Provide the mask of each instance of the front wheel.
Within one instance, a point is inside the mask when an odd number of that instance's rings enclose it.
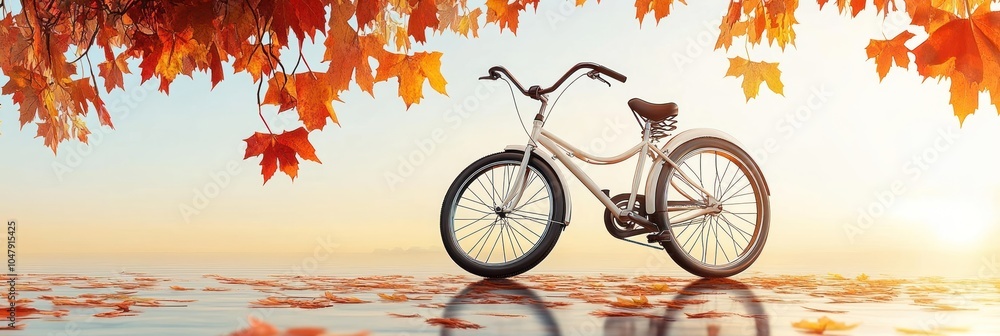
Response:
[[[685,270],[695,275],[708,278],[717,278],[733,276],[747,269],[760,255],[768,234],[770,217],[769,198],[761,173],[748,154],[732,142],[712,137],[700,137],[683,143],[670,153],[669,157],[679,169],[666,165],[661,172],[657,184],[658,212],[653,214],[653,220],[670,232],[670,239],[661,243],[673,260]],[[672,220],[694,210],[691,206],[706,206],[704,195],[692,184],[699,184],[701,188],[711,193],[722,207],[720,212],[676,222]],[[677,170],[682,171],[694,181],[686,181]],[[660,211],[673,205],[677,211]]]
[[[481,158],[462,171],[450,187],[443,202],[440,221],[442,239],[446,250],[455,263],[470,273],[489,278],[506,278],[526,272],[541,262],[553,248],[561,232],[565,215],[565,207],[563,187],[552,168],[539,158],[534,156],[529,160],[521,200],[510,213],[501,214],[496,210],[512,188],[524,154],[520,152],[503,152]]]

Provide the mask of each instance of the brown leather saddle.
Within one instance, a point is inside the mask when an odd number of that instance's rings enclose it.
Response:
[[[633,98],[628,101],[628,106],[639,115],[654,122],[662,121],[669,118],[676,117],[678,114],[678,108],[677,104],[672,102],[659,104],[657,103],[651,103],[638,98]]]

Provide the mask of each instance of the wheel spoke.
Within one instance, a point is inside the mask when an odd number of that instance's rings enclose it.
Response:
[[[489,231],[488,229],[486,233],[483,238],[487,238],[483,241],[483,245],[480,248],[479,253],[478,251],[475,257],[477,259],[488,243],[488,238],[491,234],[492,233],[494,228],[495,228],[495,222],[492,226],[491,224]],[[474,244],[473,249],[476,248]]]
[[[472,232],[461,238],[456,241],[459,241],[463,240],[466,238],[476,233],[488,228],[492,226],[496,221],[495,221],[489,225],[484,226],[481,228]]]
[[[718,260],[717,258],[719,249],[718,230],[718,220],[716,219],[712,222],[714,222],[712,226],[713,230],[713,235],[715,239],[715,247],[713,257],[713,264],[718,264]]]
[[[693,220],[688,221],[687,220],[688,224],[684,224],[684,228],[681,232],[676,235],[675,236],[675,237],[679,237],[683,235],[683,233],[687,231],[691,226],[695,224],[695,219],[691,219]],[[698,218],[702,220],[697,223],[700,224],[704,223],[705,219],[704,218],[706,217],[702,216],[704,217]],[[679,227],[682,224],[678,224]],[[695,232],[698,229],[694,229]],[[686,246],[686,241],[684,245]]]
[[[541,236],[529,228],[525,226],[521,223],[515,219],[508,217],[508,218],[512,220],[516,223],[520,225],[522,227],[527,230],[535,236],[540,238]]]
[[[491,256],[492,256],[498,242],[502,241],[503,239],[503,226],[501,223],[500,228],[500,230],[498,234],[497,239],[495,239],[494,243],[485,261],[486,262],[488,263]],[[502,251],[503,250],[503,246],[501,246]],[[503,261],[506,262],[506,259]]]
[[[511,213],[506,215],[509,218],[514,218],[511,216],[516,216],[521,218],[519,219],[529,220],[536,223],[544,225],[548,225],[549,221],[546,219],[542,219]]]
[[[689,241],[696,236],[695,232],[697,232],[701,229],[703,228],[704,222],[701,223],[699,223],[698,227],[693,230],[692,235],[688,237],[688,238],[683,245],[682,243],[682,248],[686,247]],[[687,252],[689,255],[692,249],[693,251],[693,247],[697,245],[698,244],[693,244],[691,249],[687,250]]]
[[[545,197],[532,201],[528,203],[523,204],[519,207],[513,210],[513,211],[517,211],[521,209],[522,207],[538,202],[549,198],[550,197],[546,196]]]
[[[736,185],[736,182],[743,180],[743,178],[747,176],[744,174],[740,174],[741,170],[737,169],[735,174],[732,180],[728,183],[726,188],[721,192],[717,199],[724,199],[725,195]]]
[[[508,225],[513,229],[513,231],[522,237],[528,242],[529,242],[533,241],[531,239],[527,237],[517,229],[514,225],[510,225],[508,221]],[[529,228],[528,231],[531,231]]]
[[[489,191],[491,190],[487,188],[486,188],[481,178],[477,177],[476,180],[483,190],[487,192],[490,192],[490,198],[492,203],[494,208],[496,205],[496,200],[493,193]],[[482,174],[484,175],[479,177],[482,177],[486,174]],[[470,189],[466,189],[471,191],[471,187]],[[493,210],[493,208],[490,209]]]
[[[727,160],[726,161],[727,164],[721,176],[718,176],[719,179],[716,186],[716,191],[715,195],[720,195],[722,192],[722,184],[727,173],[732,163],[731,161]],[[716,160],[717,160],[719,156],[717,152],[716,155]]]
[[[491,185],[491,187],[490,191],[495,194],[496,198],[495,200],[495,204],[502,206],[502,204],[497,204],[502,202],[503,200],[503,196],[499,195],[499,193],[496,189],[495,173],[495,169],[490,169],[490,175],[488,179]]]
[[[706,228],[702,230],[704,231],[706,229],[709,231],[707,233],[703,232],[704,233],[700,236],[702,239],[702,256],[701,260],[702,262],[707,264],[707,244],[709,237],[711,233],[711,224],[706,224]]]
[[[488,209],[492,210],[492,208],[488,204],[464,197],[461,197],[461,199],[486,206]]]
[[[698,180],[701,185],[703,186],[704,185],[702,177],[700,173],[696,172],[688,165],[686,161],[682,163],[682,164],[688,168],[688,170],[692,172]]]
[[[454,230],[455,233],[462,230],[463,229],[482,220],[491,215],[489,214],[487,214],[477,219],[470,223],[458,229]],[[469,219],[454,219],[457,220],[471,220]]]
[[[734,191],[734,195],[730,196],[727,198],[720,201],[720,203],[723,203],[735,197],[750,194],[754,193],[752,191],[748,193],[740,194],[738,194],[751,185],[751,184],[748,180],[748,183],[744,186],[735,192]]]
[[[743,237],[744,234],[748,237],[752,237],[752,234],[749,233],[743,230],[737,226],[731,223],[724,215],[720,215],[723,221],[724,221],[732,228],[743,234],[743,235],[740,236]],[[744,238],[749,245],[749,238]]]
[[[513,248],[515,244],[516,244],[518,248],[521,252],[522,257],[525,253],[519,241],[515,235],[511,232],[513,230],[513,226],[511,226],[505,219],[504,224],[506,226],[509,239],[507,240],[512,241],[511,246],[512,254],[513,252]],[[518,258],[520,257],[519,255]]]
[[[724,226],[723,231],[723,232],[727,234],[731,239],[733,243],[734,250],[737,254],[738,255],[741,250],[737,245],[735,238],[732,233],[732,227],[731,229],[730,227],[728,232]]]
[[[482,243],[484,239],[487,238],[492,231],[496,221],[494,221],[494,222],[487,226],[482,227],[485,229],[489,229],[484,232],[484,233],[469,250],[468,253],[470,253],[475,250],[476,246],[478,246],[481,241]],[[476,230],[479,231],[481,230]]]
[[[727,210],[723,210],[723,212],[731,214],[740,219],[752,225],[752,226],[756,226],[756,223],[748,220],[739,215],[739,214],[731,212]]]
[[[485,214],[496,214],[492,212],[487,212],[480,210],[474,209],[460,204],[456,204],[456,206],[467,209],[473,211]]]

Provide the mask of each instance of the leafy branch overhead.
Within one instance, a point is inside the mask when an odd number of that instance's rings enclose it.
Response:
[[[411,52],[412,45],[446,33],[476,38],[482,25],[496,25],[499,30],[516,34],[522,13],[537,9],[540,0],[487,0],[483,6],[471,6],[464,0],[217,0],[166,1],[158,0],[22,0],[12,13],[8,2],[0,2],[0,70],[8,79],[0,93],[11,96],[19,111],[20,126],[35,122],[38,136],[55,152],[59,144],[72,138],[86,143],[90,131],[84,118],[93,111],[101,125],[113,128],[112,117],[101,97],[101,93],[124,88],[125,76],[137,73],[142,82],[157,78],[160,91],[167,94],[178,75],[191,76],[196,71],[208,72],[213,87],[225,79],[222,63],[228,63],[236,73],[248,73],[258,86],[258,113],[267,131],[247,138],[247,157],[262,156],[261,165],[265,182],[279,169],[294,179],[298,170],[298,158],[319,162],[307,133],[338,121],[332,102],[353,83],[374,97],[374,84],[396,78],[399,96],[407,108],[424,98],[424,84],[444,95],[447,82],[441,73],[441,61],[450,62],[439,52]],[[893,38],[872,39],[865,50],[880,81],[894,67],[909,68],[912,62],[921,77],[950,80],[951,103],[960,121],[979,108],[979,93],[987,92],[1000,112],[1000,12],[991,10],[1000,0],[904,0],[898,4],[895,0],[817,0],[821,8],[835,6],[840,13],[854,17],[868,8],[885,17],[894,12],[904,12],[912,21],[906,29],[887,33]],[[795,43],[797,0],[739,0],[730,2],[721,20],[716,48],[740,54],[731,58],[726,76],[741,78],[745,99],[755,98],[763,84],[779,95],[783,90],[778,63],[750,57],[751,46],[767,45],[782,48]],[[635,0],[637,24],[652,16],[655,24],[668,17],[676,6],[687,5],[685,0]],[[262,116],[268,105],[277,106],[277,113],[295,109],[303,127],[277,135]],[[326,49],[322,59],[307,59],[301,52],[302,44],[320,41]],[[312,70],[319,63],[328,63],[323,71]],[[138,62],[138,69],[130,68],[130,59]],[[577,6],[585,5],[586,0],[574,0]],[[928,37],[921,41],[914,40],[917,35]]]

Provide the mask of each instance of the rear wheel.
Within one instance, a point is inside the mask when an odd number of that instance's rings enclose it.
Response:
[[[504,152],[487,156],[473,163],[462,172],[451,185],[443,202],[440,222],[442,239],[447,252],[458,265],[470,273],[489,278],[505,278],[526,272],[541,262],[553,248],[561,232],[565,215],[564,193],[561,184],[552,168],[539,158],[533,156],[529,161],[523,194],[518,205],[511,212],[503,214],[496,211],[504,197],[511,191],[524,154],[519,152]]]
[[[670,239],[661,243],[674,261],[687,271],[695,275],[710,278],[728,277],[740,273],[749,267],[761,253],[768,233],[770,216],[769,198],[762,181],[761,173],[748,154],[736,145],[723,139],[708,137],[692,139],[680,145],[669,154],[672,161],[700,187],[713,194],[721,206],[721,212],[677,222],[670,220],[696,210],[663,211],[654,213],[653,217],[656,222],[670,231]],[[657,188],[657,196],[661,200],[658,209],[670,205],[688,205],[705,206],[707,201],[699,190],[682,178],[677,169],[667,166],[661,171]]]

